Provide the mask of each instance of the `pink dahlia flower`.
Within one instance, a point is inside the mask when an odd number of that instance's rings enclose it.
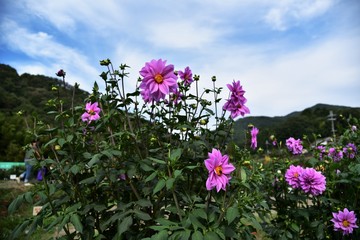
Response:
[[[303,147],[300,139],[295,140],[293,137],[290,137],[290,138],[286,140],[286,145],[289,151],[293,153],[295,155],[302,154]]]
[[[337,231],[342,231],[344,236],[352,233],[354,229],[359,227],[356,224],[357,219],[355,214],[354,211],[348,211],[348,209],[346,208],[342,211],[337,212],[339,213],[332,213],[333,217],[334,218],[330,220],[334,223],[334,230]]]
[[[85,110],[86,110],[85,113],[82,114],[81,118],[83,122],[89,122],[98,120],[100,117],[99,112],[100,114],[101,109],[98,107],[98,103],[96,102],[92,104],[90,103],[86,103]]]
[[[183,73],[183,71],[178,71],[178,73],[180,77],[180,79],[182,79],[185,86],[190,86],[190,84],[194,81],[192,76],[192,72],[190,68],[188,67],[186,67]]]
[[[300,180],[299,178],[302,173],[304,169],[300,166],[297,166],[291,165],[288,170],[287,170],[285,174],[285,178],[288,184],[293,188],[299,188],[300,186]]]
[[[259,129],[255,127],[253,127],[251,131],[251,148],[256,149],[257,147],[257,134],[259,133]]]
[[[216,149],[212,149],[212,152],[207,154],[209,158],[204,161],[206,167],[209,173],[208,179],[207,179],[206,183],[206,187],[209,191],[216,187],[217,192],[218,192],[222,189],[225,191],[231,177],[228,175],[235,170],[235,167],[230,163],[228,163],[229,157],[226,155],[222,155],[220,151]]]
[[[230,97],[224,105],[222,110],[230,111],[231,113],[231,118],[235,118],[239,116],[243,116],[246,114],[250,113],[250,110],[244,104],[248,101],[247,100],[244,96],[245,91],[242,88],[240,81],[235,82],[234,80],[232,84],[233,85],[227,84],[227,86],[231,93]]]
[[[343,148],[343,152],[345,155],[347,157],[351,159],[355,158],[356,152],[357,154],[357,149],[355,144],[351,143],[350,143],[346,145],[347,146]]]
[[[326,187],[326,180],[325,176],[323,176],[321,172],[319,172],[312,168],[306,168],[302,170],[302,172],[299,177],[301,189],[306,193],[309,193],[315,196],[322,194],[325,191]]]
[[[334,162],[339,162],[343,157],[343,151],[340,150],[333,147],[329,149],[329,151],[328,156],[332,158]]]
[[[149,94],[148,99],[157,101],[165,98],[165,96],[171,92],[174,92],[178,87],[177,81],[177,77],[174,72],[174,66],[170,64],[171,65],[166,65],[166,61],[160,60],[152,60],[144,64],[146,65],[141,69],[140,74],[143,78],[140,87],[142,90]]]

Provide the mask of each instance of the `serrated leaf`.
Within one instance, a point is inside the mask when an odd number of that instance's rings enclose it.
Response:
[[[164,179],[160,179],[156,185],[153,191],[153,195],[160,191],[164,188],[166,183]]]
[[[128,217],[124,218],[118,226],[118,235],[120,236],[129,229],[130,225],[131,226],[133,222],[133,220],[131,216],[126,216]]]

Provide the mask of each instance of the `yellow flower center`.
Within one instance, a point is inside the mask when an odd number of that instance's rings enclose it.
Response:
[[[91,110],[90,110],[87,112],[91,115],[94,115],[95,113],[95,111]]]
[[[160,74],[156,74],[154,78],[157,83],[160,84],[163,82],[163,76]]]
[[[295,179],[296,178],[300,177],[299,176],[299,175],[296,171],[294,174]]]
[[[217,166],[215,169],[215,171],[218,176],[222,175],[222,167],[221,166]]]
[[[351,224],[346,220],[344,220],[342,223],[344,227],[347,227]]]

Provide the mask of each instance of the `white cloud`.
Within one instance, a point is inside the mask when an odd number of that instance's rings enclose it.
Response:
[[[282,0],[280,1],[276,1],[275,6],[270,7],[267,14],[265,15],[264,20],[273,28],[277,30],[284,31],[292,25],[296,25],[300,22],[304,21],[308,21],[309,19],[317,17],[323,14],[328,10],[335,4],[336,0]]]

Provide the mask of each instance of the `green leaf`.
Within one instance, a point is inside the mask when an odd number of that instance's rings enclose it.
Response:
[[[154,171],[154,168],[153,168],[147,164],[146,163],[142,163],[140,166],[142,170],[143,169],[145,172]]]
[[[191,239],[194,240],[203,240],[203,236],[201,232],[196,230],[192,235]]]
[[[62,138],[61,138],[59,140],[58,138],[58,143],[62,148],[63,146],[66,142],[66,140]]]
[[[295,223],[291,223],[291,225],[290,226],[293,231],[297,232],[301,231],[300,230],[299,226]]]
[[[239,208],[233,207],[229,207],[226,212],[226,217],[228,224],[230,224],[234,221],[236,217],[240,216],[238,209]]]
[[[133,220],[131,216],[127,216],[129,217],[124,218],[118,226],[118,235],[121,236],[122,234],[123,233],[127,231],[132,224],[133,222]]]
[[[12,214],[17,210],[22,203],[24,198],[24,195],[22,194],[20,195],[15,199],[12,201],[8,208],[9,213]]]
[[[92,177],[87,178],[79,182],[79,184],[91,184],[95,182],[96,178],[96,176],[92,176]]]
[[[156,234],[151,237],[151,240],[167,240],[168,238],[168,234],[167,230],[164,230],[160,231],[160,232]]]
[[[184,230],[186,231],[181,231],[180,237],[181,235],[181,240],[186,240],[190,238],[191,232],[190,230],[186,229]]]
[[[197,228],[205,229],[205,226],[201,223],[200,222],[193,214],[190,214],[189,217],[189,221],[190,219],[192,226],[193,224],[194,229],[197,230]]]
[[[141,199],[137,201],[136,204],[140,205],[142,207],[151,207],[153,206],[150,200],[145,199]]]
[[[214,232],[207,232],[204,237],[204,240],[220,240],[220,237]]]
[[[168,178],[166,181],[166,186],[167,190],[169,190],[173,188],[174,183],[175,179],[173,178]]]
[[[71,142],[73,140],[74,136],[72,135],[68,135],[66,139],[67,142]]]
[[[151,218],[149,214],[141,211],[139,210],[134,210],[134,212],[137,218],[141,219],[142,220],[146,220],[144,221],[148,220],[151,220]]]
[[[70,170],[75,176],[81,169],[82,168],[78,165],[73,165],[70,169]]]
[[[100,153],[96,154],[95,154],[88,163],[89,167],[91,167],[95,164],[98,163],[102,155],[103,154],[98,154]]]
[[[156,185],[153,191],[153,195],[160,191],[161,190],[165,187],[165,181],[164,179],[160,179]]]
[[[83,229],[83,226],[80,220],[80,218],[78,214],[72,214],[70,218],[71,223],[73,224],[76,230],[77,231],[81,233],[82,233]]]
[[[32,192],[26,192],[24,196],[25,199],[28,203],[32,203],[33,201]]]
[[[192,210],[194,211],[192,212],[194,216],[199,217],[206,220],[207,219],[207,215],[204,209],[194,209],[196,210]]]
[[[164,160],[156,159],[158,158],[149,157],[148,159],[154,162],[161,164],[166,165],[166,162]]]
[[[244,182],[246,181],[247,175],[246,177],[246,172],[244,168],[241,168],[241,176],[240,174],[241,178],[241,181]]]
[[[156,171],[154,172],[150,175],[144,180],[146,182],[144,183],[151,181],[152,180],[157,176],[157,172]]]
[[[182,154],[182,149],[180,148],[178,148],[172,151],[171,152],[169,157],[171,162],[175,162],[180,158]]]
[[[174,173],[174,177],[175,179],[182,174],[182,170],[175,170]]]

